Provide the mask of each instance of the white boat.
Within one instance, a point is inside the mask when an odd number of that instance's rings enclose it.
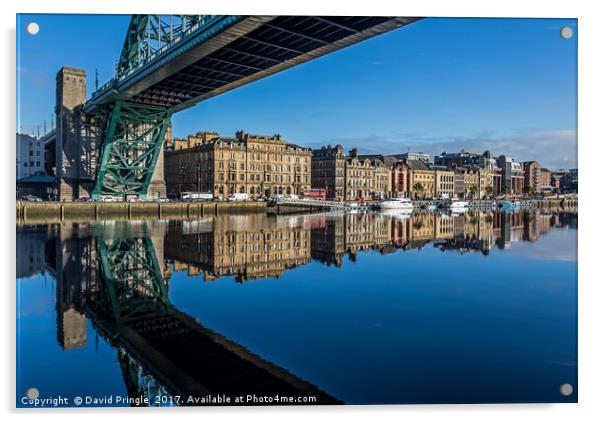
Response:
[[[464,201],[459,200],[455,201],[452,201],[450,205],[450,208],[453,209],[460,209],[467,208],[469,204],[467,201]]]
[[[380,215],[389,217],[393,219],[398,219],[402,220],[409,219],[412,214],[412,209],[384,209],[380,211]]]
[[[387,200],[380,202],[380,208],[384,210],[391,209],[412,211],[414,207],[410,199],[408,198],[392,198]]]
[[[466,201],[459,200],[457,199],[453,199],[453,200],[445,202],[443,205],[444,208],[448,208],[453,210],[462,209],[467,209],[469,205],[470,204]]]

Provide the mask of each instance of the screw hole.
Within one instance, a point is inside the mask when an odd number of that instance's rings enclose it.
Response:
[[[40,28],[38,23],[34,22],[27,23],[26,30],[29,35],[35,35],[39,33]]]

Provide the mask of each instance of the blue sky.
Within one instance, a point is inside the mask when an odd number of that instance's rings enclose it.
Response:
[[[310,147],[340,143],[347,149],[358,146],[360,153],[398,153],[413,149],[436,153],[463,149],[480,152],[488,148],[495,154],[508,154],[520,160],[536,159],[552,169],[576,167],[577,21],[573,19],[463,19],[429,18],[248,85],[204,102],[173,117],[173,127],[176,137],[201,130],[212,130],[230,136],[240,129],[253,133],[269,134],[280,133],[286,140]],[[29,133],[46,119],[48,127],[54,103],[54,78],[62,65],[84,68],[88,74],[88,93],[94,89],[95,69],[99,72],[101,85],[113,76],[115,63],[120,52],[129,17],[113,15],[21,15],[17,24],[19,100],[18,126]],[[29,21],[39,22],[41,30],[37,36],[26,35],[24,28]],[[560,28],[572,26],[575,36],[567,41],[560,36]]]

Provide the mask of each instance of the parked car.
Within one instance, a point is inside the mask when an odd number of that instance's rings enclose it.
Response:
[[[108,196],[104,196],[106,197],[102,197],[101,201],[104,202],[118,202],[122,200],[116,197]]]
[[[91,200],[91,198],[89,197],[83,196],[85,197],[80,197],[76,199],[75,198],[75,202],[90,202]]]
[[[213,197],[213,193],[209,192],[182,192],[181,195],[181,199],[184,201],[210,201],[214,199]]]
[[[245,201],[249,199],[249,198],[248,194],[244,193],[232,193],[228,198],[229,201]]]
[[[163,203],[171,202],[170,201],[170,199],[165,197],[162,197],[158,199],[158,202]]]
[[[24,195],[26,196],[22,196],[21,199],[22,201],[33,202],[42,202],[42,199],[33,195]]]

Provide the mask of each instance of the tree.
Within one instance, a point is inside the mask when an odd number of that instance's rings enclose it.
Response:
[[[413,187],[415,191],[422,193],[424,189],[424,187],[421,182],[416,182]]]
[[[493,188],[492,186],[488,186],[485,188],[485,192],[488,197],[494,196],[493,195]]]
[[[475,198],[477,191],[478,190],[476,184],[475,186],[474,184],[470,186],[469,191],[470,194],[473,199]]]

